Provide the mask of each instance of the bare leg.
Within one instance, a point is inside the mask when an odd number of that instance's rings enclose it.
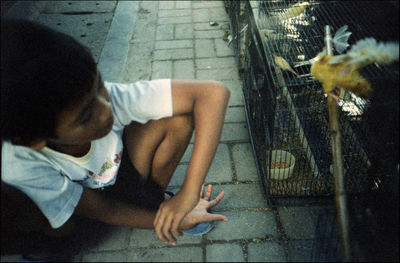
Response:
[[[169,183],[175,170],[181,159],[190,141],[193,131],[193,118],[189,115],[182,115],[158,120],[150,121],[144,125],[134,122],[125,128],[125,143],[127,152],[132,163],[145,180],[149,176],[165,190]]]

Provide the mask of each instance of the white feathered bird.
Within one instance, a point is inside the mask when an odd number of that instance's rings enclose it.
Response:
[[[346,54],[335,56],[329,60],[328,64],[336,64],[344,62],[351,66],[353,70],[358,69],[372,63],[383,64],[389,64],[399,59],[399,43],[393,42],[378,42],[373,38],[365,38],[355,43],[352,47]]]
[[[370,83],[360,74],[359,69],[372,63],[383,64],[389,64],[399,59],[399,43],[393,42],[378,42],[373,38],[366,38],[356,42],[345,54],[333,56],[327,55],[326,49],[319,53],[312,61],[311,74],[319,81],[320,81],[325,92],[328,93],[335,88],[342,88],[349,91],[362,98],[369,99],[372,94],[372,89]],[[351,33],[346,31],[348,26],[344,26],[338,30],[333,41],[335,48],[339,53],[347,48],[347,40]]]

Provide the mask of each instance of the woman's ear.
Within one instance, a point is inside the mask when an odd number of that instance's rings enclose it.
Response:
[[[47,141],[44,139],[35,139],[31,141],[28,141],[24,140],[20,137],[15,137],[17,138],[13,138],[11,141],[13,144],[18,145],[25,146],[35,150],[40,150],[44,148],[47,144]]]

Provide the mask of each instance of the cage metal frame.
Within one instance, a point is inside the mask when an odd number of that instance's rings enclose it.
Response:
[[[294,19],[293,23],[285,28],[278,24],[274,32],[290,34],[297,38],[295,45],[289,46],[289,41],[272,41],[268,43],[261,37],[264,21],[263,16],[278,14],[290,7],[295,1],[225,1],[225,7],[228,14],[232,35],[232,41],[243,82],[244,105],[252,148],[263,194],[270,205],[282,203],[286,205],[304,203],[304,199],[332,204],[334,191],[333,176],[328,165],[331,160],[331,153],[329,139],[328,118],[326,97],[320,85],[309,74],[309,64],[296,61],[300,54],[307,54],[302,59],[306,62],[318,53],[324,45],[323,24],[318,25],[309,18],[318,15],[323,16],[324,22],[331,23],[337,30],[339,23],[325,18],[329,16],[327,9],[322,8],[318,9],[319,2],[310,2],[317,10],[306,19]],[[351,94],[347,94],[348,101],[339,100],[339,118],[344,134],[343,138],[345,172],[352,175],[346,178],[346,185],[349,192],[356,194],[370,190],[371,181],[363,180],[371,163],[359,133],[363,128],[363,124],[360,120],[360,115],[367,106],[367,102]],[[295,154],[296,159],[295,174],[308,173],[308,179],[294,181],[293,185],[288,180],[270,180],[271,151],[277,147]],[[303,78],[296,78],[291,72],[285,71],[275,65],[273,54],[283,55]],[[385,73],[385,68],[366,67],[364,74],[375,77],[377,69]],[[301,27],[308,24],[308,30],[290,30],[292,25]],[[360,30],[353,33],[357,40],[363,36]],[[313,123],[319,118],[320,123],[317,128]],[[282,140],[287,144],[286,148],[282,146]],[[349,20],[357,25],[353,17]],[[300,35],[306,31],[309,35]],[[286,48],[287,52],[278,52]]]

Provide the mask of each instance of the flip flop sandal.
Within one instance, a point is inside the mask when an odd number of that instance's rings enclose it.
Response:
[[[185,234],[196,236],[200,236],[206,234],[212,230],[215,227],[216,223],[215,221],[209,221],[207,222],[203,222],[196,225],[192,228],[188,230],[183,230],[181,231]]]

